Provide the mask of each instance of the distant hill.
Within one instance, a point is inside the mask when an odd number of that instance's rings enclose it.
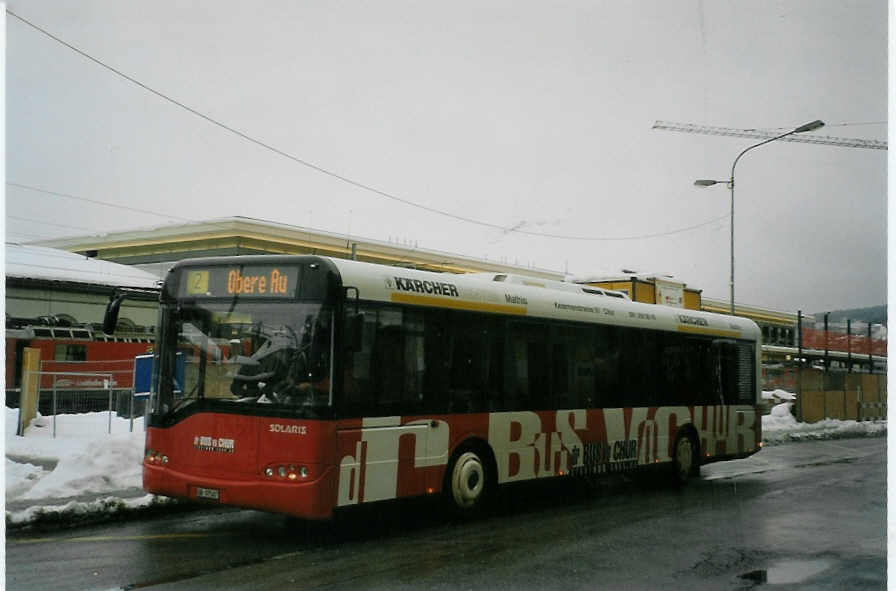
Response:
[[[831,311],[829,317],[829,323],[841,322],[845,323],[847,319],[858,322],[887,325],[887,305],[869,307],[843,310]],[[815,313],[814,316],[817,323],[823,323],[824,319],[824,313]]]

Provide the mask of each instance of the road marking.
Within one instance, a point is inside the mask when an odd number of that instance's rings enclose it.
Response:
[[[179,534],[162,534],[119,536],[89,536],[69,538],[57,537],[35,538],[19,540],[8,540],[9,545],[17,545],[60,542],[76,543],[89,542],[110,542],[127,541],[150,540],[163,540],[194,539],[212,537],[213,534],[189,533],[183,533]]]

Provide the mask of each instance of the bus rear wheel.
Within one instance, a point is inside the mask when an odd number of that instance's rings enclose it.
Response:
[[[690,478],[698,472],[699,455],[694,440],[689,434],[686,433],[679,436],[676,442],[674,450],[674,470],[675,482],[680,485],[686,484]]]
[[[457,453],[449,465],[445,490],[449,501],[458,514],[469,515],[476,513],[483,507],[490,493],[490,487],[488,465],[479,452],[471,448],[465,448]]]

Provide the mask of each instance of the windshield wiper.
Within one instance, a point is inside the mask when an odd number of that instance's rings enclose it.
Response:
[[[168,412],[168,414],[172,414],[181,409],[186,407],[190,404],[196,402],[199,398],[182,398],[174,403],[171,408]]]

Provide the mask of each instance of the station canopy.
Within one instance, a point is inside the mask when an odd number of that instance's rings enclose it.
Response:
[[[7,243],[5,250],[5,274],[7,278],[63,282],[105,286],[140,288],[159,288],[159,277],[154,274],[138,269],[132,266],[91,258],[62,250],[36,246]]]

